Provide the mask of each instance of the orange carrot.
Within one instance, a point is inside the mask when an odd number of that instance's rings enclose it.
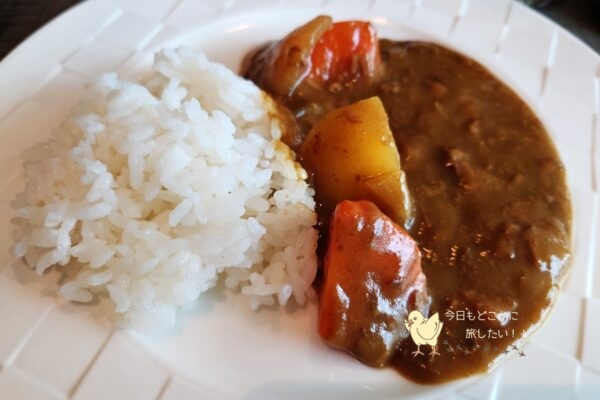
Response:
[[[331,28],[324,33],[313,49],[311,56],[311,69],[310,76],[324,81],[339,81],[352,80],[362,76],[374,76],[380,64],[379,46],[376,31],[369,22],[357,21],[346,21],[332,24]]]
[[[408,312],[417,309],[427,309],[429,300],[426,293],[425,280],[420,263],[420,253],[416,243],[404,229],[385,216],[373,203],[366,201],[342,201],[337,206],[333,215],[330,230],[329,243],[324,264],[324,280],[320,292],[318,327],[319,334],[329,345],[350,353],[368,365],[381,366],[386,363],[398,341],[407,336],[402,324]]]

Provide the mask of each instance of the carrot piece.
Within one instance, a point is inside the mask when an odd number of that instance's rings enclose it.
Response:
[[[310,76],[325,81],[339,81],[352,80],[362,76],[372,77],[376,74],[380,65],[380,58],[377,34],[374,28],[369,22],[359,21],[345,21],[332,24],[331,28],[324,33],[313,49],[311,56],[311,69]]]
[[[368,365],[379,367],[385,365],[399,341],[408,336],[402,322],[411,310],[419,309],[426,314],[429,301],[425,288],[426,279],[421,269],[420,254],[417,244],[404,229],[384,215],[373,203],[366,201],[342,201],[337,206],[332,217],[328,247],[324,263],[324,278],[319,299],[318,333],[329,345],[347,352]]]

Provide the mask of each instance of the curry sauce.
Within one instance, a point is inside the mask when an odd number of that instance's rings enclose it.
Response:
[[[526,104],[510,89],[479,64],[457,53],[433,44],[382,41],[382,53],[386,66],[386,78],[374,89],[386,106],[417,211],[417,219],[411,231],[423,254],[422,267],[432,299],[432,311],[441,313],[444,323],[442,356],[433,359],[412,357],[410,339],[401,343],[392,363],[407,376],[420,382],[440,382],[487,370],[489,365],[535,324],[540,322],[565,274],[570,248],[571,211],[563,166],[542,124]]]
[[[408,229],[422,253],[421,265],[430,299],[429,316],[437,312],[444,324],[439,340],[439,356],[413,355],[416,346],[406,334],[393,350],[388,363],[407,377],[420,383],[438,383],[487,371],[494,362],[509,352],[511,345],[531,333],[544,318],[566,273],[570,250],[571,211],[564,168],[544,127],[524,101],[480,64],[456,52],[432,43],[380,40],[381,71],[375,79],[300,88],[290,95],[273,94],[296,116],[300,129],[287,141],[293,146],[301,142],[314,123],[329,110],[374,96],[380,97],[387,113],[414,206],[414,221]],[[256,73],[267,58],[251,57],[245,74],[261,86],[261,79]],[[330,215],[321,215],[322,222]]]

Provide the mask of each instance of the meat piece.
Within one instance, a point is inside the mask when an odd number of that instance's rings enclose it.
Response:
[[[447,152],[447,161],[445,165],[454,169],[459,180],[459,185],[466,190],[473,189],[476,185],[476,174],[469,160],[469,156],[459,149],[449,149]]]
[[[385,365],[400,341],[409,336],[402,323],[410,311],[418,310],[427,316],[429,303],[426,287],[426,279],[421,269],[421,256],[416,243],[404,229],[385,216],[373,203],[366,201],[343,201],[337,205],[331,222],[329,242],[324,264],[324,276],[319,308],[319,334],[330,346],[346,351],[367,365],[378,367]]]

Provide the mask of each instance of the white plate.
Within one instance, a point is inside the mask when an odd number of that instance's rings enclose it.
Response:
[[[0,398],[49,399],[162,399],[397,398],[401,397],[502,399],[525,398],[600,398],[600,339],[600,279],[599,202],[600,150],[598,55],[560,28],[520,4],[504,0],[408,0],[336,1],[296,0],[272,1],[162,0],[89,0],[52,22],[21,45],[0,64],[0,244]],[[573,271],[548,324],[524,347],[525,357],[513,357],[493,373],[441,386],[413,385],[391,370],[372,370],[322,344],[315,332],[315,306],[287,312],[265,310],[252,314],[236,297],[216,292],[205,297],[195,309],[182,313],[174,331],[148,338],[112,329],[107,305],[76,306],[59,301],[52,293],[57,281],[54,273],[40,279],[10,254],[10,201],[23,184],[19,152],[47,136],[77,100],[87,78],[114,69],[133,77],[149,64],[153,52],[162,46],[191,45],[236,69],[244,51],[265,40],[277,38],[316,14],[331,14],[337,19],[368,18],[376,24],[381,37],[433,40],[459,50],[485,64],[520,93],[545,122],[558,147],[567,168],[575,215]]]

